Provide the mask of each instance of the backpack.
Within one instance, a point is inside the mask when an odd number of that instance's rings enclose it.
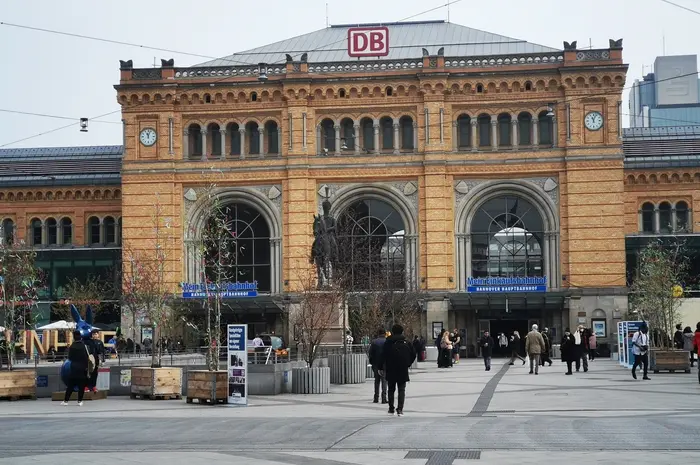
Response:
[[[399,367],[408,369],[412,365],[413,361],[412,356],[412,348],[410,344],[404,339],[394,341],[391,347],[392,355],[391,359],[396,362]]]

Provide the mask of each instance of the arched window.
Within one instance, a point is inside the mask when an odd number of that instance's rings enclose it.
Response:
[[[368,199],[355,202],[342,212],[338,220],[339,269],[350,274],[353,288],[358,290],[381,289],[404,289],[406,285],[406,266],[404,242],[405,226],[401,215],[386,202],[375,199]]]
[[[548,111],[542,111],[538,116],[539,145],[549,146],[553,145],[553,124],[552,117],[547,115]]]
[[[672,208],[670,202],[662,202],[659,206],[659,232],[663,234],[667,234],[672,232],[673,228],[672,219]]]
[[[414,132],[413,121],[410,116],[402,116],[399,122],[400,126],[400,130],[401,150],[414,150]]]
[[[654,223],[654,219],[655,209],[652,203],[647,202],[642,205],[641,214],[641,227],[643,233],[655,233]]]
[[[2,223],[2,234],[0,235],[0,239],[6,244],[10,244],[14,242],[14,232],[15,226],[13,220],[9,219],[4,219]]]
[[[106,216],[103,221],[104,233],[104,242],[109,245],[116,244],[116,222],[114,218],[110,216]]]
[[[231,123],[227,125],[227,134],[229,135],[229,139],[230,143],[228,148],[230,155],[240,155],[241,151],[241,135],[239,130],[240,128],[237,123]]]
[[[216,157],[220,157],[222,148],[221,143],[221,139],[220,126],[216,123],[210,123],[207,128],[207,155],[211,155]]]
[[[389,150],[394,148],[394,139],[393,118],[384,116],[380,121],[381,141],[381,145],[383,150]]]
[[[197,124],[190,124],[188,133],[189,135],[188,139],[189,147],[188,146],[190,157],[193,158],[201,158],[202,154],[202,140],[201,127]]]
[[[457,118],[458,134],[458,147],[461,149],[471,148],[471,119],[469,115],[463,114]]]
[[[531,145],[532,141],[532,117],[528,112],[523,112],[518,115],[518,142],[520,146],[524,146]]]
[[[257,282],[259,292],[270,292],[271,284],[270,230],[266,220],[258,210],[245,204],[235,203],[223,208],[214,216],[208,220],[202,235],[206,247],[205,259],[206,277],[213,282]]]
[[[31,244],[35,246],[43,245],[42,225],[42,221],[37,218],[31,220],[31,228],[30,232],[31,236]]]
[[[329,119],[324,119],[321,124],[322,149],[326,149],[330,153],[335,153],[335,124],[333,120]]]
[[[62,238],[61,239],[61,243],[64,245],[68,245],[72,244],[73,230],[72,226],[72,222],[70,218],[65,217],[62,218],[60,223],[61,233]]]
[[[58,245],[58,225],[57,221],[53,218],[49,218],[45,221],[47,232],[47,245]]]
[[[265,124],[265,133],[267,140],[267,153],[272,154],[280,154],[279,145],[279,130],[277,122],[273,121],[267,121]]]
[[[256,122],[248,122],[246,126],[246,133],[248,140],[248,154],[260,154],[260,144],[259,127]]]
[[[90,217],[88,221],[88,231],[89,245],[101,245],[102,241],[101,234],[101,228],[100,219],[96,217]]]
[[[487,147],[491,145],[491,117],[485,114],[481,114],[477,119],[478,123],[479,147]]]
[[[362,132],[362,147],[365,152],[370,152],[375,150],[374,141],[374,121],[370,118],[363,118],[361,122]]]
[[[472,257],[472,277],[541,277],[544,273],[544,260],[542,248],[544,230],[542,217],[537,209],[528,201],[520,197],[505,196],[492,199],[484,203],[477,211],[472,221],[471,229]]]
[[[690,231],[689,224],[689,213],[688,204],[684,201],[677,202],[675,207],[676,213],[676,226],[675,230],[678,232],[685,233]]]
[[[355,140],[354,123],[352,119],[348,118],[344,118],[341,122],[341,150],[354,151],[355,147]]]
[[[511,132],[511,115],[503,113],[498,116],[498,124],[499,146],[511,146],[512,141]]]

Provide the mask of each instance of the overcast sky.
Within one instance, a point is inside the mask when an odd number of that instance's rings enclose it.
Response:
[[[326,23],[325,3],[329,4],[330,24],[336,24],[396,21],[444,4],[448,0],[270,0],[258,2],[234,0],[122,0],[118,1],[52,0],[1,0],[0,21],[79,34],[216,57],[223,56],[323,28]],[[630,65],[627,86],[650,70],[655,57],[663,54],[663,36],[667,54],[697,54],[700,47],[700,16],[657,0],[591,0],[580,2],[557,0],[500,0],[496,2],[463,0],[450,6],[450,22],[561,49],[562,41],[578,40],[579,49],[591,42],[594,48],[607,48],[609,38],[624,38],[624,61]],[[174,58],[177,67],[202,63],[208,59],[20,29],[0,24],[0,108],[76,118],[93,117],[119,109],[113,87],[119,80],[119,60],[133,59],[136,67],[151,67],[155,58]],[[10,145],[6,144],[69,124],[69,120],[0,113],[0,146],[19,147],[95,145],[121,144],[121,125],[92,122],[88,133],[80,133],[77,122],[71,127]],[[447,19],[447,7],[411,19],[416,20]],[[673,0],[681,5],[700,10],[700,0]],[[113,114],[104,120],[120,122],[120,114]]]

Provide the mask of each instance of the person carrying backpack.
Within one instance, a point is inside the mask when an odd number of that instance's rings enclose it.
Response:
[[[386,340],[382,353],[383,363],[381,364],[383,371],[388,383],[388,389],[389,415],[396,413],[399,417],[403,416],[406,383],[410,381],[409,376],[409,368],[413,363],[416,357],[415,351],[412,345],[403,334],[404,328],[400,325],[396,324],[392,327],[391,334]],[[395,391],[398,386],[398,403],[395,409],[394,397]]]

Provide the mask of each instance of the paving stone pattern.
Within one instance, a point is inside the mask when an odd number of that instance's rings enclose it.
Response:
[[[651,381],[632,380],[629,372],[611,361],[597,360],[591,363],[591,372],[565,376],[562,363],[541,369],[539,376],[529,375],[527,366],[500,366],[496,362],[491,372],[485,372],[481,360],[466,360],[451,369],[438,370],[431,362],[414,371],[407,389],[406,417],[389,416],[384,405],[371,404],[372,384],[334,386],[330,395],[295,395],[252,398],[249,407],[199,406],[177,401],[133,401],[123,397],[64,407],[47,400],[0,403],[0,423],[13,426],[2,430],[0,465],[21,463],[42,464],[69,463],[94,460],[112,452],[119,453],[120,463],[166,463],[173,465],[239,461],[254,465],[367,465],[391,463],[411,465],[429,465],[483,463],[537,463],[544,456],[574,464],[573,456],[587,457],[582,463],[619,463],[620,458],[637,465],[649,463],[694,463],[700,449],[700,389],[696,374],[656,374]]]

